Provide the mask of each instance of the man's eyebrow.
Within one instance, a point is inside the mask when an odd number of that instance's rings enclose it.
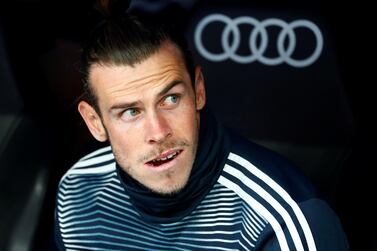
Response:
[[[175,80],[170,83],[163,89],[158,93],[158,96],[162,96],[168,92],[170,91],[168,90],[170,90],[177,85],[182,84],[184,83],[180,80]]]
[[[110,107],[109,111],[120,109],[124,109],[137,106],[137,104],[140,102],[132,102],[128,103],[126,102],[122,102],[124,103],[115,104]]]
[[[125,102],[117,104],[112,105],[109,110],[110,112],[114,110],[121,109],[126,109],[128,108],[137,106],[140,103],[137,101],[135,102],[128,102],[130,103]],[[182,84],[184,83],[180,80],[175,80],[170,83],[158,93],[158,96],[162,96],[165,94],[170,90],[177,85]]]

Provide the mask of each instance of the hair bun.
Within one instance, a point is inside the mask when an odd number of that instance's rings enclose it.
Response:
[[[124,15],[124,14],[127,10],[130,4],[130,0],[96,0],[94,8],[106,19],[110,19],[114,18],[118,16]]]

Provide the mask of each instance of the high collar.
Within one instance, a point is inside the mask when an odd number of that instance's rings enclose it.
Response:
[[[135,180],[125,172],[122,169],[117,163],[116,165],[118,175],[124,188],[131,199],[133,205],[140,214],[143,220],[150,223],[169,223],[178,221],[189,214],[202,200],[208,193],[218,179],[222,170],[229,152],[229,139],[222,126],[218,123],[213,115],[208,109],[204,109],[201,113],[201,119],[199,137],[198,149],[191,173],[187,184],[180,192],[171,196],[162,196],[152,192]]]

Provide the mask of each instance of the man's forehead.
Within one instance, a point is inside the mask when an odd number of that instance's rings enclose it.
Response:
[[[118,93],[125,94],[129,93],[130,94],[143,91],[145,89],[163,88],[163,86],[168,84],[173,81],[179,81],[186,82],[190,79],[186,76],[185,72],[173,65],[160,66],[159,69],[150,69],[145,72],[140,73],[137,71],[128,71],[127,68],[121,67],[112,67],[108,69],[103,68],[95,70],[92,81],[96,90],[101,94],[115,95]]]
[[[168,85],[173,82],[180,82],[191,86],[191,80],[186,68],[179,54],[171,53],[171,48],[168,47],[141,63],[133,66],[117,65],[102,65],[98,64],[93,66],[90,80],[93,85],[93,89],[97,96],[99,103],[106,106],[111,106],[116,102],[124,102],[126,98],[128,103],[141,99],[141,96],[147,96],[154,93],[158,93]]]
[[[116,84],[119,82],[127,82],[132,83],[145,80],[148,81],[161,75],[178,74],[183,74],[188,69],[186,69],[182,54],[178,48],[170,42],[165,42],[159,50],[146,59],[133,65],[113,64],[103,64],[97,63],[92,65],[90,69],[89,79],[94,85],[106,83],[106,85]]]

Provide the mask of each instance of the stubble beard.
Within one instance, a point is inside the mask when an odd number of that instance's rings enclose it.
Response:
[[[172,187],[168,190],[164,189],[156,189],[148,186],[139,181],[131,172],[132,168],[130,165],[127,165],[127,156],[122,157],[118,152],[116,148],[113,146],[112,141],[104,122],[101,117],[102,123],[104,127],[105,132],[111,146],[114,157],[117,163],[122,169],[125,172],[130,176],[138,183],[142,186],[148,189],[152,192],[160,195],[165,197],[172,196],[179,193],[185,188],[190,178],[193,167],[196,157],[199,140],[200,117],[198,115],[196,122],[196,129],[194,139],[192,143],[191,159],[189,165],[190,165],[190,169],[183,182]],[[170,149],[180,147],[184,147],[187,151],[191,146],[187,140],[170,140],[157,146],[154,150],[137,158],[137,164],[142,165],[147,161],[159,155],[163,152]],[[173,170],[169,170],[163,174],[165,177],[170,178],[175,175]]]
[[[197,134],[192,145],[190,160],[188,164],[192,167],[190,167],[188,173],[181,182],[177,183],[170,187],[151,187],[141,181],[133,174],[131,165],[127,163],[127,156],[122,156],[118,152],[116,148],[114,148],[110,140],[110,142],[115,159],[117,163],[122,169],[124,171],[142,186],[146,188],[152,192],[160,195],[166,197],[170,197],[175,195],[179,193],[184,189],[188,182],[190,177],[196,154],[198,142],[198,136]],[[159,145],[154,149],[147,153],[137,158],[137,162],[135,166],[143,166],[147,161],[152,159],[163,153],[165,151],[171,149],[178,149],[185,148],[185,151],[189,150],[191,145],[185,140],[176,140],[172,141],[165,142]],[[161,179],[167,179],[171,180],[174,179],[176,169],[172,170],[168,170],[165,172],[161,173]]]

